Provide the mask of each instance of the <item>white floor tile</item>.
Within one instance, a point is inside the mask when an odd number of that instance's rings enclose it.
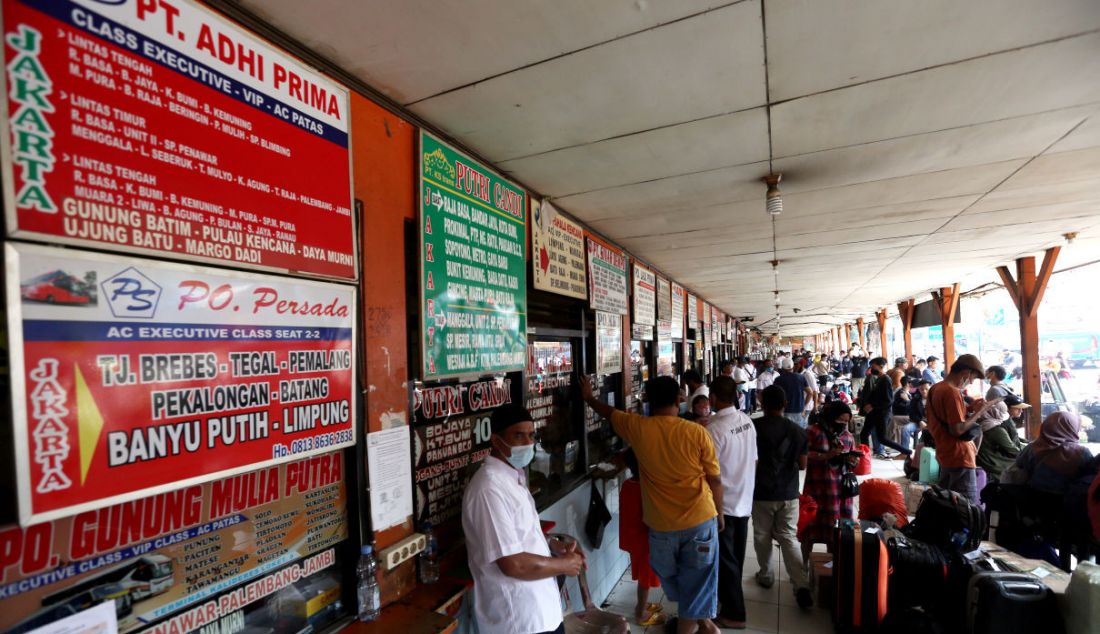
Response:
[[[777,632],[778,624],[778,606],[772,603],[767,603],[752,601],[746,601],[747,622],[749,627],[766,632]]]

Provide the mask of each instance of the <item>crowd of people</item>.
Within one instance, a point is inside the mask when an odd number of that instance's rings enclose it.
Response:
[[[620,492],[620,547],[630,553],[632,577],[639,585],[633,618],[643,626],[665,622],[660,603],[649,603],[649,591],[659,586],[678,607],[677,632],[717,632],[719,628],[743,629],[747,622],[742,584],[750,529],[758,567],[752,579],[764,588],[774,585],[773,546],[778,543],[798,606],[813,606],[806,568],[813,545],[824,543],[831,552],[837,524],[854,518],[858,490],[853,473],[869,442],[878,459],[908,458],[907,473],[919,454],[933,452],[939,467],[938,485],[975,504],[1001,509],[1003,539],[1024,555],[1045,557],[1066,568],[1071,554],[1087,558],[1100,537],[1100,460],[1080,443],[1080,419],[1071,412],[1054,412],[1043,420],[1037,440],[1025,445],[1018,427],[1028,407],[1007,385],[1003,366],[984,367],[976,356],[963,354],[942,372],[937,357],[916,360],[869,358],[857,350],[835,357],[795,353],[751,363],[746,357],[724,365],[709,386],[693,369],[683,373],[682,381],[660,376],[646,382],[647,415],[619,411],[594,396],[587,377],[581,377],[581,397],[629,446],[623,457],[630,475]],[[492,414],[492,453],[465,492],[463,516],[471,565],[477,587],[475,612],[484,632],[517,618],[528,632],[562,632],[560,600],[552,577],[579,574],[586,566],[583,552],[574,545],[546,544],[523,474],[532,453],[534,425],[525,409],[509,405]],[[800,517],[800,499],[811,498],[818,509],[813,517]],[[1055,526],[1044,528],[1024,519],[1030,515]],[[989,385],[983,395],[972,394],[975,385]],[[1036,544],[1045,544],[1047,552],[1034,552]],[[531,600],[539,609],[520,607]]]

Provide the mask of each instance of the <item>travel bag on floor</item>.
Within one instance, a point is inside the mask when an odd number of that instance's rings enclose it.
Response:
[[[1100,629],[1100,565],[1085,561],[1081,561],[1073,572],[1065,594],[1066,616],[1066,628],[1067,634],[1091,634]]]
[[[891,634],[944,634],[945,630],[932,612],[916,607],[911,607],[900,610],[890,609],[883,621],[880,631]]]
[[[836,601],[834,620],[838,632],[876,632],[887,610],[889,562],[886,546],[881,537],[881,530],[863,527],[846,522],[835,529],[834,573]]]
[[[856,451],[860,452],[859,461],[857,465],[851,469],[855,475],[864,476],[872,474],[871,447],[865,444],[861,444],[856,447]]]
[[[971,634],[1004,634],[1014,632],[1044,634],[1064,634],[1065,630],[1054,593],[1036,577],[1029,574],[1009,572],[988,572],[974,575],[970,581],[967,595],[968,599],[967,622]]]
[[[864,481],[860,485],[858,518],[862,520],[867,519],[880,520],[887,513],[893,514],[897,519],[897,527],[904,527],[908,522],[908,513],[902,489],[900,484],[891,480],[872,478]]]
[[[938,607],[948,572],[948,561],[942,551],[935,547],[921,541],[896,534],[888,539],[887,548],[891,572],[888,603],[890,613],[898,612],[917,606],[930,610]]]
[[[908,535],[942,549],[969,553],[977,548],[984,537],[986,522],[984,511],[959,494],[938,486],[932,486],[923,495],[914,520],[906,531]]]
[[[938,484],[940,475],[940,467],[936,457],[935,449],[930,447],[922,447],[920,450],[919,481],[928,484]]]

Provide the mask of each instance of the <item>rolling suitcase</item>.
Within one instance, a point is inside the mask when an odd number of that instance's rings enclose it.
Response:
[[[1096,631],[1100,624],[1100,565],[1082,560],[1072,574],[1065,596],[1066,614],[1066,626],[1067,634],[1088,634]]]
[[[887,610],[889,562],[886,547],[877,528],[865,528],[845,521],[836,528],[835,539],[834,573],[836,601],[834,619],[837,632],[876,632]]]
[[[937,608],[941,593],[930,590],[944,587],[948,573],[948,561],[942,551],[935,547],[915,539],[908,538],[902,535],[888,538],[887,547],[891,569],[888,606],[891,613],[900,612],[913,607],[919,607],[928,609]]]
[[[968,591],[967,623],[970,634],[1004,634],[1010,632],[1041,632],[1045,634],[1065,634],[1062,618],[1053,591],[1033,575],[1013,572],[987,572],[974,575],[970,581]]]

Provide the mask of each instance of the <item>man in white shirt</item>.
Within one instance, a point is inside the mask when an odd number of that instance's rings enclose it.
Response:
[[[742,410],[749,415],[755,411],[756,399],[757,377],[758,373],[755,364],[746,355],[741,358],[743,364],[742,366],[745,372],[747,379],[745,387],[746,391],[745,406]]]
[[[757,407],[761,407],[761,399],[763,390],[773,384],[776,376],[773,360],[769,358],[764,360],[763,367],[759,373],[756,380],[756,393],[755,397],[757,402]]]
[[[812,393],[811,397],[807,399],[805,406],[805,412],[807,416],[815,411],[819,400],[820,388],[816,375],[808,365],[803,360],[803,369],[801,373]]]
[[[565,632],[560,596],[555,578],[560,575],[577,576],[586,566],[584,553],[574,543],[568,546],[552,541],[554,554],[542,531],[534,500],[527,488],[524,470],[534,457],[535,428],[529,411],[517,405],[505,405],[491,414],[491,453],[471,480],[463,496],[462,519],[470,567],[474,580],[474,611],[481,634],[533,634]]]
[[[703,381],[701,375],[695,370],[687,370],[682,377],[682,382],[688,393],[687,404],[693,403],[696,396],[709,396],[709,390]]]
[[[720,470],[724,494],[720,511],[724,515],[725,525],[719,534],[719,567],[718,596],[720,607],[716,623],[719,627],[741,629],[745,628],[746,616],[742,580],[749,520],[752,513],[757,453],[756,431],[751,419],[736,407],[738,395],[737,386],[732,378],[723,376],[711,382],[710,396],[716,412],[710,416],[707,430],[713,441]]]
[[[736,366],[734,367],[731,375],[736,385],[738,397],[737,404],[738,408],[743,411],[748,411],[747,403],[748,385],[748,374],[745,368],[745,362],[744,358],[738,358]]]

